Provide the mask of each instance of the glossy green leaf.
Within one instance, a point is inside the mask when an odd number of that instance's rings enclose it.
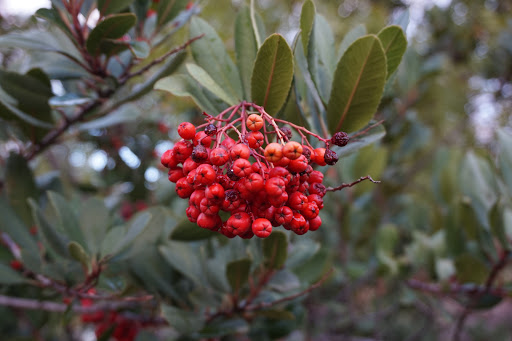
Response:
[[[293,269],[293,271],[298,277],[302,283],[313,283],[318,280],[329,270],[330,259],[330,252],[325,249],[326,248],[321,248],[313,257],[306,261],[300,266]]]
[[[190,38],[205,34],[202,38],[197,40],[191,44],[191,49],[194,59],[199,66],[204,69],[227,94],[239,102],[243,97],[243,90],[241,80],[236,66],[231,59],[226,50],[223,42],[213,28],[205,21],[195,16],[190,23]]]
[[[50,191],[47,193],[50,204],[54,211],[56,217],[56,221],[60,226],[59,230],[64,231],[68,238],[73,241],[77,242],[82,245],[85,245],[85,238],[80,227],[79,221],[73,207],[69,204],[67,200],[59,194],[54,192]]]
[[[59,107],[67,107],[72,106],[83,105],[91,102],[93,99],[89,97],[83,97],[75,93],[67,93],[67,94],[60,96],[55,96],[50,98],[49,101],[49,105],[56,108]]]
[[[19,273],[8,266],[4,264],[0,263],[0,284],[5,285],[9,285],[22,284],[27,282],[27,280]]]
[[[217,234],[212,231],[198,227],[196,223],[192,223],[186,219],[182,220],[173,230],[170,235],[170,239],[178,241],[190,241],[207,239]]]
[[[300,280],[298,278],[294,273],[284,268],[274,274],[268,283],[267,286],[270,290],[285,294],[289,294],[290,292],[298,290],[301,286]]]
[[[230,105],[235,105],[237,102],[236,98],[234,98],[227,94],[210,76],[205,70],[198,66],[194,64],[186,64],[186,68],[189,74],[206,89],[211,92],[225,102]]]
[[[38,230],[41,234],[45,243],[49,249],[62,256],[67,257],[69,256],[68,248],[67,246],[70,241],[67,237],[61,234],[47,219],[43,214],[37,205],[33,200],[29,200],[31,205],[35,223],[37,224]]]
[[[244,92],[244,99],[250,101],[251,99],[251,80],[252,72],[258,49],[258,47],[250,15],[250,11],[248,7],[244,6],[240,10],[235,19],[235,30],[234,34],[235,44],[235,53],[237,66],[240,73],[240,75]]]
[[[284,264],[286,260],[287,256],[287,248],[288,244],[286,236],[283,232],[278,231],[271,233],[271,235],[263,240],[263,253],[265,260],[267,266],[272,269],[277,269],[281,268]]]
[[[256,43],[257,43],[257,47],[258,49],[261,45],[262,38],[265,35],[261,35],[259,24],[257,19],[257,15],[255,9],[254,0],[250,0],[250,15],[251,21],[255,35]]]
[[[58,8],[52,7],[54,8],[41,8],[36,11],[35,16],[44,19],[60,28],[67,36],[73,40],[76,40],[68,26],[62,19],[61,15]],[[66,14],[60,12],[64,15]]]
[[[407,47],[407,40],[403,31],[400,26],[393,25],[384,28],[378,33],[378,37],[382,44],[384,51],[386,55],[387,65],[387,80],[391,76],[398,67],[405,52]]]
[[[7,233],[12,240],[22,249],[26,250],[29,252],[37,254],[38,250],[37,243],[31,235],[29,231],[31,225],[24,224],[22,220],[16,215],[14,209],[10,206],[8,202],[4,196],[0,196],[0,215],[3,219],[0,219],[0,231]]]
[[[258,52],[253,71],[251,81],[252,98],[255,103],[264,107],[267,113],[274,115],[279,111],[286,101],[293,77],[293,56],[290,48],[283,37],[278,34],[273,34],[265,40]]]
[[[252,261],[247,258],[228,263],[226,269],[226,276],[228,280],[230,285],[234,292],[238,292],[247,282],[249,277],[250,269]]]
[[[497,133],[498,143],[499,149],[498,160],[499,168],[505,182],[508,187],[508,191],[510,196],[512,197],[512,135],[504,129],[499,129]]]
[[[384,88],[386,77],[386,58],[381,43],[375,35],[368,35],[357,40],[349,47],[339,62],[335,72],[330,99],[327,108],[327,118],[329,130],[333,133],[339,131],[352,132],[363,128],[372,118],[379,104]]]
[[[169,305],[163,304],[162,307],[162,313],[164,318],[168,321],[169,325],[176,329],[179,333],[187,335],[198,331],[202,329],[204,324],[204,319],[201,314],[191,311],[186,311]]]
[[[104,201],[98,198],[92,197],[83,202],[80,209],[80,226],[85,238],[87,248],[92,256],[98,253],[110,225],[110,215],[108,210],[105,206]]]
[[[33,174],[26,159],[22,156],[18,154],[11,153],[7,160],[5,176],[5,189],[7,198],[10,205],[18,217],[20,217],[27,226],[31,226],[33,221],[32,216],[32,211],[27,201],[28,198],[38,199],[38,191],[35,183]]]
[[[329,99],[333,82],[333,76],[336,66],[336,58],[334,48],[335,43],[333,34],[328,22],[323,16],[316,14],[312,31],[310,36],[307,55],[308,67],[311,77],[320,96],[323,103],[326,103]]]
[[[337,57],[338,55],[338,60],[342,57],[350,45],[360,38],[367,34],[367,30],[364,24],[359,24],[346,33],[341,42],[339,47]]]
[[[471,283],[482,284],[486,281],[489,271],[488,267],[479,259],[469,253],[465,253],[456,258],[455,263],[457,274],[457,279],[462,283]]]
[[[136,23],[136,16],[131,13],[125,13],[121,14],[118,14],[105,17],[90,33],[86,43],[87,51],[94,56],[97,56],[104,52],[102,49],[102,42],[107,39],[112,40],[118,39],[127,33]]]
[[[468,152],[464,158],[461,167],[458,178],[460,188],[463,194],[470,198],[470,203],[473,208],[480,223],[485,226],[487,225],[488,212],[497,199],[497,189],[496,178],[489,162],[485,159],[472,152]]]
[[[186,277],[190,279],[197,285],[204,285],[202,266],[198,251],[187,243],[181,242],[167,241],[165,244],[158,247],[158,251],[168,264]]]
[[[151,49],[150,45],[147,42],[143,41],[132,41],[134,42],[130,42],[129,46],[130,50],[135,57],[139,59],[147,58],[149,56]]]
[[[151,213],[144,211],[137,214],[129,221],[124,234],[115,247],[110,251],[115,254],[116,254],[125,250],[128,246],[132,244],[137,237],[147,228],[151,218]]]
[[[189,0],[167,0],[165,1],[159,1],[158,6],[156,10],[157,14],[157,25],[160,27],[170,21],[174,19],[178,16],[180,12],[186,9]]]
[[[305,57],[308,55],[308,49],[310,36],[313,29],[315,19],[316,9],[313,1],[307,0],[303,3],[300,19],[301,39]]]
[[[134,1],[135,0],[97,0],[97,7],[100,12],[101,15],[104,16],[115,13],[117,13],[129,7]]]

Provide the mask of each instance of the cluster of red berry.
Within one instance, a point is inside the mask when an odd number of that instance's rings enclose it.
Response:
[[[336,153],[328,148],[332,145],[345,146],[348,142],[347,133],[339,132],[329,139],[322,138],[302,127],[289,122],[271,117],[263,108],[251,103],[242,103],[227,110],[214,117],[205,113],[207,123],[197,127],[187,121],[178,125],[178,134],[183,138],[161,156],[161,163],[169,169],[168,179],[175,184],[178,196],[189,199],[189,206],[186,211],[188,219],[203,228],[217,231],[230,238],[237,236],[250,239],[255,235],[262,238],[269,236],[273,227],[281,226],[298,234],[317,230],[322,222],[318,212],[323,208],[323,197],[326,192],[321,171],[313,170],[314,165],[334,165],[338,160]],[[325,143],[326,148],[313,148],[305,135],[310,135]],[[301,143],[291,140],[293,128],[302,139]],[[237,141],[227,134],[233,130],[237,136]],[[247,113],[252,108],[256,113]],[[226,215],[224,222],[220,215]],[[223,117],[231,111],[228,118]],[[278,123],[286,126],[278,127]],[[276,142],[270,142],[275,137]]]

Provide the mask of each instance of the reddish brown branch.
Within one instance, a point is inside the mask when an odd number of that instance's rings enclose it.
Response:
[[[373,179],[372,178],[370,175],[367,175],[367,176],[359,178],[359,179],[351,183],[344,183],[339,186],[335,187],[330,187],[326,188],[326,191],[337,191],[347,187],[351,187],[365,180],[369,180],[374,183],[381,183],[381,181],[377,181]]]

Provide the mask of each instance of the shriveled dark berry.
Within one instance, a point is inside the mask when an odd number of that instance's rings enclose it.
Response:
[[[325,152],[324,157],[324,161],[329,165],[334,165],[337,163],[338,159],[337,153],[329,149],[326,149]]]
[[[349,137],[347,133],[343,132],[338,132],[334,134],[331,139],[331,143],[337,146],[343,147],[343,146],[347,145],[349,141]]]
[[[216,134],[217,133],[217,129],[215,125],[210,123],[204,129],[205,134],[209,136],[212,136]]]
[[[225,191],[225,198],[230,201],[235,201],[239,199],[239,193],[235,190],[229,190]]]
[[[292,136],[292,132],[290,128],[288,127],[284,127],[280,128],[280,129],[282,133],[283,133],[287,140],[290,140]]]
[[[311,194],[317,194],[321,197],[323,197],[326,193],[326,186],[321,183],[314,183],[310,185],[309,192]]]
[[[199,144],[196,146],[195,146],[192,152],[191,157],[193,161],[197,163],[201,163],[207,160],[208,158],[208,153],[207,149],[203,145]]]
[[[306,159],[309,164],[311,161],[311,149],[309,148],[303,148],[302,153],[306,158]]]
[[[235,174],[232,169],[228,169],[226,173],[226,174],[230,180],[234,181],[238,181],[240,178],[236,175]]]

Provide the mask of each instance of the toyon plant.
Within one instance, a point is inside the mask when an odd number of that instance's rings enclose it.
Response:
[[[56,54],[25,74],[0,70],[0,114],[12,127],[0,202],[1,230],[0,283],[7,288],[0,297],[0,305],[17,309],[63,314],[64,323],[79,321],[78,334],[93,330],[99,339],[213,339],[231,335],[249,335],[257,340],[284,337],[302,324],[306,312],[301,300],[333,275],[332,261],[321,243],[311,238],[330,228],[335,219],[323,196],[373,178],[359,173],[354,181],[340,184],[336,178],[344,157],[376,142],[386,134],[381,121],[374,121],[386,85],[391,85],[407,44],[402,28],[391,24],[376,34],[366,34],[366,28],[345,36],[336,51],[333,32],[310,0],[303,3],[298,34],[289,42],[280,34],[265,35],[261,17],[254,11],[254,3],[240,8],[235,18],[234,61],[214,28],[198,16],[199,4],[190,1],[108,0],[88,1],[53,1],[51,9],[41,9],[36,14],[52,27],[37,40],[28,32],[16,32],[0,37],[0,46]],[[174,132],[153,105],[167,103],[169,92],[177,97],[190,97],[196,106],[189,120],[176,125],[180,140],[156,157],[155,146],[167,145]],[[86,167],[79,151],[92,149],[88,163],[93,169],[103,159],[105,164],[97,180],[84,184],[74,177]],[[162,183],[147,184],[139,178],[159,177],[158,157],[175,187],[176,196]],[[186,26],[189,37],[176,48],[170,37]],[[133,121],[133,114],[150,127],[142,135]],[[53,155],[70,149],[63,162],[70,170],[55,162]],[[325,225],[316,235],[296,237]],[[36,338],[45,320],[31,330]],[[53,84],[61,85],[63,94],[54,94]],[[173,96],[173,111],[181,107]],[[45,174],[55,164],[54,174]],[[14,330],[19,321],[10,321]],[[100,18],[94,24],[93,12]]]

